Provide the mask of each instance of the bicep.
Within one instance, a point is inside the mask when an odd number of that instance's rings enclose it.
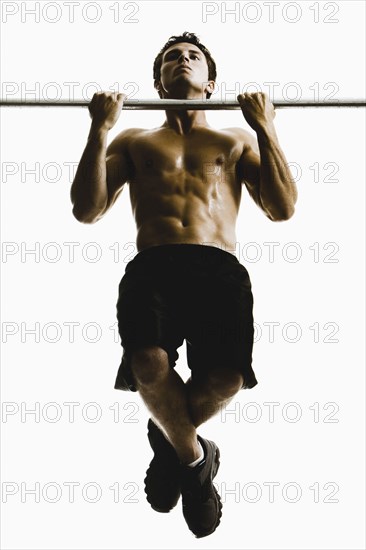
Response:
[[[129,178],[129,173],[130,169],[128,159],[123,150],[116,152],[112,150],[108,149],[106,158],[107,182],[108,194],[107,203],[105,208],[103,214],[114,204],[124,187]]]
[[[250,142],[245,144],[242,154],[238,163],[238,176],[241,183],[245,185],[250,195],[257,205],[263,210],[264,210],[260,197],[260,160],[259,149],[253,137]]]

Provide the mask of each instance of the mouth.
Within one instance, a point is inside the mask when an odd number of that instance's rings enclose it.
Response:
[[[174,72],[174,74],[175,74],[181,71],[191,71],[191,68],[187,66],[181,66],[177,68]]]

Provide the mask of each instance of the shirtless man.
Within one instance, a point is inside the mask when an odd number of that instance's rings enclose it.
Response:
[[[252,296],[248,272],[234,254],[236,242],[235,226],[243,183],[255,202],[272,222],[286,220],[293,215],[297,192],[274,128],[274,107],[264,93],[243,94],[237,97],[245,119],[257,135],[257,140],[243,128],[230,128],[218,131],[208,125],[204,111],[168,111],[161,127],[149,130],[136,128],[124,130],[106,148],[108,132],[116,123],[123,107],[124,94],[96,93],[89,106],[92,122],[88,140],[71,189],[74,216],[82,223],[94,223],[103,217],[129,183],[131,203],[137,226],[137,255],[127,266],[119,287],[117,314],[123,354],[115,385],[116,389],[138,391],[152,415],[148,425],[148,436],[154,454],[145,479],[145,491],[152,508],[160,512],[169,512],[182,496],[184,519],[197,538],[213,533],[220,521],[222,504],[212,482],[219,466],[219,450],[215,443],[197,435],[196,428],[225,406],[241,388],[253,388],[257,383],[251,364],[253,339]],[[210,53],[193,33],[185,33],[181,36],[169,39],[154,62],[154,85],[162,99],[208,99],[215,87],[216,67]],[[178,355],[176,351],[186,339],[187,359],[191,378],[185,383],[174,369]]]

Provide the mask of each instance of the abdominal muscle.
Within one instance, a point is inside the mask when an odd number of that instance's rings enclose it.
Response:
[[[237,207],[232,197],[226,193],[222,196],[212,191],[213,186],[208,186],[202,196],[202,187],[198,185],[201,190],[201,194],[189,192],[184,196],[180,193],[145,193],[141,196],[131,193],[131,200],[137,227],[136,245],[138,251],[155,246],[167,244],[194,244],[214,246],[231,253],[235,254],[236,237],[235,232],[235,225],[237,214]]]
[[[184,227],[180,221],[175,218],[159,218],[146,223],[140,227],[137,233],[136,243],[138,251],[154,246],[166,244],[197,244],[210,246],[214,246],[226,251],[231,252],[235,255],[235,236],[227,238],[216,231],[211,231],[209,227],[199,227],[195,225]]]
[[[130,142],[128,149],[134,171],[129,180],[130,198],[137,229],[136,243],[138,251],[155,246],[167,244],[196,244],[214,246],[235,254],[236,244],[235,228],[241,197],[241,185],[236,176],[236,164],[242,154],[243,146],[242,138],[235,132],[231,130],[216,131],[208,127],[197,127],[186,135],[177,134],[169,128],[161,128],[150,131],[142,131],[138,130]]]

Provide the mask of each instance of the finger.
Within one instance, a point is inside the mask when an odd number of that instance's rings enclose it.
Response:
[[[94,104],[97,100],[97,98],[99,94],[99,92],[95,92],[92,97],[91,101],[89,102],[91,103],[93,102]]]

